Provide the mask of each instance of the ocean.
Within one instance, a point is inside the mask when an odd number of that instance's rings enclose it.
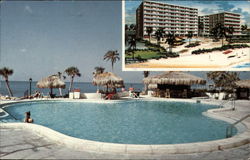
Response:
[[[10,81],[10,87],[15,97],[20,97],[24,96],[24,92],[27,90],[29,90],[30,84],[28,81]],[[76,88],[81,90],[81,92],[90,93],[95,93],[97,89],[97,86],[92,85],[92,83],[90,82],[74,82],[73,87],[73,88],[77,89]],[[33,93],[37,90],[43,93],[44,95],[48,95],[48,94],[50,90],[48,89],[41,89],[36,87],[36,83],[38,82],[32,82],[31,88]],[[140,88],[141,92],[144,88],[144,85],[140,83],[126,83],[125,86],[127,90],[131,85],[137,90],[139,90]],[[0,81],[0,94],[4,95],[8,95],[8,90],[7,92],[6,86],[4,81]],[[69,82],[66,82],[66,88],[61,90],[63,91],[63,94],[66,94],[68,90],[69,84]],[[53,93],[54,93],[57,95],[59,95],[59,90],[57,89],[53,89]],[[99,88],[102,89],[102,87]]]
[[[29,90],[30,85],[29,81],[10,81],[10,87],[13,93],[13,96],[18,97],[23,97],[25,92],[25,91]],[[90,82],[74,82],[73,84],[73,88],[76,89],[81,89],[79,90],[83,93],[95,93],[97,90],[97,86],[92,85],[92,83]],[[50,90],[46,88],[44,89],[37,88],[36,85],[37,81],[33,82],[32,83],[31,87],[32,93],[35,93],[36,90],[41,92],[44,95],[48,95],[50,91]],[[140,83],[126,83],[125,85],[126,91],[131,86],[137,90],[143,91],[144,89],[144,84]],[[5,81],[0,81],[0,94],[3,95],[8,95],[8,90],[7,92]],[[66,88],[64,89],[62,89],[63,95],[67,93],[68,92],[69,82],[65,82],[66,84]],[[193,85],[192,88],[207,88],[207,85],[203,86],[204,85]],[[53,89],[53,93],[57,95],[59,95],[59,89]],[[105,88],[99,87],[99,89],[101,89],[105,90]]]

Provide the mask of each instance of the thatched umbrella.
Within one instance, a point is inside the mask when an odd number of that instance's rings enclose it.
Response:
[[[149,77],[143,79],[143,82],[146,84],[161,84],[178,85],[186,85],[201,84],[205,84],[206,82],[207,81],[199,77],[189,74],[182,72],[165,72],[162,74]]]
[[[238,86],[240,88],[250,88],[250,80],[240,80],[235,82],[236,86]]]
[[[44,78],[41,80],[37,82],[36,86],[39,88],[50,88],[51,95],[53,92],[52,93],[53,89],[54,88],[65,88],[66,84],[65,86],[65,82],[62,81],[59,77],[60,76],[55,75],[51,75],[51,76]]]
[[[118,76],[111,72],[103,72],[105,73],[95,74],[93,80],[93,85],[100,86],[105,86],[108,88],[106,89],[111,88],[120,88],[124,87],[124,82],[122,78]]]

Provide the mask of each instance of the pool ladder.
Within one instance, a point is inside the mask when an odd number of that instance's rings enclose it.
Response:
[[[245,116],[239,120],[232,124],[226,128],[226,138],[228,138],[232,137],[232,130],[235,125],[250,117],[250,114],[249,114]]]
[[[229,99],[227,101],[223,101],[219,106],[220,106],[221,109],[226,103],[231,102],[232,108],[232,110],[235,110],[235,99],[233,98]]]

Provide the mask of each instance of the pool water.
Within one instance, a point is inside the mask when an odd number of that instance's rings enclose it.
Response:
[[[241,64],[233,67],[234,68],[250,68],[250,63],[243,63],[245,64]]]
[[[36,124],[42,125],[70,136],[90,140],[105,142],[129,144],[171,144],[195,142],[214,140],[225,138],[226,128],[229,124],[226,122],[206,117],[201,113],[209,109],[215,108],[218,106],[207,105],[199,103],[173,102],[149,101],[137,101],[110,103],[70,102],[54,101],[20,103],[3,108],[13,116],[20,120],[24,119],[24,113],[31,110],[31,116]],[[236,133],[236,129],[234,127],[234,134]]]
[[[184,42],[190,42],[188,41],[193,42],[199,41],[198,42],[202,40],[196,39],[192,38],[194,39],[185,39]]]

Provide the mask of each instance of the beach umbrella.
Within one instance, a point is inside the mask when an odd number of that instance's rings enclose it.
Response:
[[[106,86],[108,88],[120,88],[124,87],[124,82],[122,78],[111,72],[103,72],[105,73],[95,74],[93,80],[93,85],[104,86]]]
[[[51,76],[44,78],[37,82],[36,86],[39,88],[50,88],[51,95],[53,92],[52,93],[53,89],[54,88],[65,88],[66,84],[65,86],[65,82],[64,82],[60,79],[58,75],[51,75]]]
[[[205,84],[206,82],[207,81],[199,77],[187,73],[181,72],[173,71],[171,72],[165,72],[162,74],[157,75],[149,77],[143,79],[143,82],[146,84],[160,84],[177,85],[186,85],[201,84]]]

